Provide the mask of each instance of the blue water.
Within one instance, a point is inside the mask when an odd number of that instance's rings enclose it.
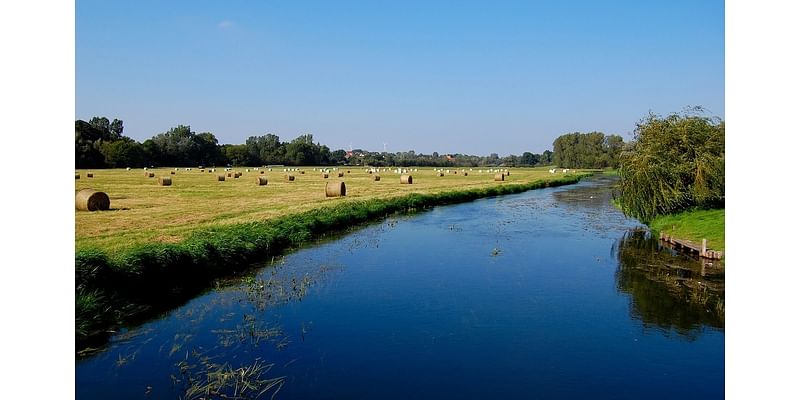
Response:
[[[76,362],[76,397],[83,399],[184,398],[189,382],[202,382],[200,360],[236,368],[259,361],[273,365],[261,378],[283,377],[281,383],[260,398],[294,399],[585,398],[633,399],[724,398],[724,320],[706,307],[690,306],[665,284],[620,261],[618,251],[626,234],[641,224],[625,217],[609,204],[608,180],[596,179],[572,185],[442,207],[410,216],[394,217],[294,252],[248,276],[211,291],[153,321],[114,336],[104,351]],[[677,256],[670,263],[700,264]],[[702,282],[699,273],[692,282]]]

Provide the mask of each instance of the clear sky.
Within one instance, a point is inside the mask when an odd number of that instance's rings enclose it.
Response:
[[[247,136],[274,133],[286,141],[306,132],[333,149],[350,147],[373,150],[404,151],[508,155],[552,149],[552,141],[562,133],[595,131],[620,134],[628,141],[637,121],[651,111],[662,115],[698,104],[724,119],[724,1],[345,1],[76,1],[76,119],[105,116],[124,120],[126,135],[141,141],[178,124],[190,125],[195,132],[213,132],[221,143],[243,143]]]

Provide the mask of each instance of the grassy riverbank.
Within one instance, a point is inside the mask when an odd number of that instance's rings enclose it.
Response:
[[[479,198],[520,192],[543,187],[570,184],[578,181],[586,174],[549,175],[544,179],[516,183],[485,183],[489,180],[484,176],[480,185],[469,185],[463,180],[449,186],[430,189],[428,193],[397,193],[392,197],[374,197],[362,196],[346,201],[334,201],[308,210],[262,220],[203,225],[195,230],[186,232],[177,242],[134,243],[126,247],[114,246],[110,250],[95,246],[84,245],[76,251],[76,337],[80,349],[89,339],[100,337],[111,328],[124,324],[134,318],[163,309],[192,296],[210,285],[214,279],[246,269],[257,262],[332,231],[342,230],[355,224],[383,217],[393,213],[420,209],[437,205],[464,202]],[[524,175],[513,169],[511,177]],[[413,185],[394,185],[405,190]]]
[[[725,251],[725,209],[715,209],[713,210],[692,210],[670,215],[657,217],[650,222],[649,226],[655,233],[664,232],[678,238],[690,240],[700,243],[704,238],[708,240],[708,247],[714,250]]]

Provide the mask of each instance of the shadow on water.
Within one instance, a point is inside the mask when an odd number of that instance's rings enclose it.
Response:
[[[645,230],[633,230],[626,233],[612,248],[612,256],[616,256],[619,262],[619,266],[616,272],[616,283],[618,291],[631,295],[631,316],[643,322],[645,328],[655,328],[668,335],[674,333],[691,341],[701,334],[705,326],[724,330],[725,296],[724,269],[720,264],[696,259],[679,254],[668,248],[661,245],[658,239]]]

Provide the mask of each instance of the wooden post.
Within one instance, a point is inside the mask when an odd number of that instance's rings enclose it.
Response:
[[[707,248],[707,239],[703,238],[702,241],[701,256],[705,257],[706,256]]]

